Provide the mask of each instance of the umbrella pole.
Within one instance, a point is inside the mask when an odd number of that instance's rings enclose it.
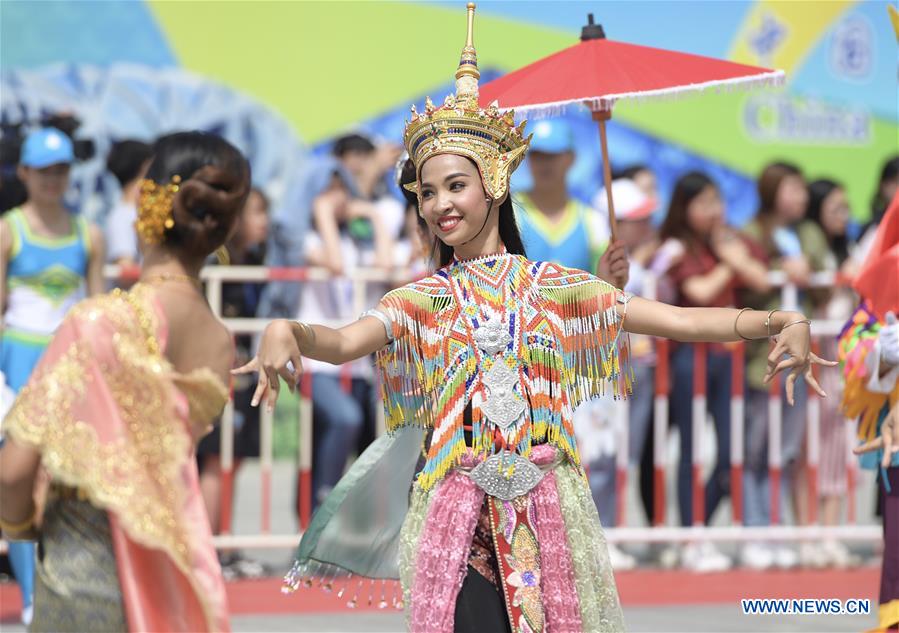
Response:
[[[606,192],[609,215],[610,237],[610,242],[614,242],[617,238],[617,224],[612,196],[611,181],[611,169],[607,144],[606,121],[611,118],[611,110],[594,110],[592,113],[593,120],[597,122],[599,126],[601,148],[603,167],[603,179]]]

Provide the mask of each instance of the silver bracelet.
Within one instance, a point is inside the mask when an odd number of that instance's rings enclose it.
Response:
[[[618,294],[616,301],[617,303],[622,305],[623,307],[622,313],[620,321],[622,328],[626,318],[628,309],[628,304],[634,297],[634,293],[627,292],[622,290]]]
[[[381,311],[376,309],[371,309],[362,313],[359,318],[360,319],[367,317],[373,317],[379,320],[385,328],[385,332],[389,343],[391,343],[395,340],[392,329],[392,324],[388,316]]]
[[[784,325],[781,329],[781,333],[787,328],[794,325],[802,323],[808,324],[810,327],[811,323],[811,319],[798,319],[800,320],[795,320]]]

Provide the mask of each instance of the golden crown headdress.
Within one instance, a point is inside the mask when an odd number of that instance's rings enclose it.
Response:
[[[425,112],[419,113],[412,106],[412,119],[405,124],[404,145],[416,168],[416,182],[405,186],[409,190],[419,194],[421,168],[425,161],[435,155],[448,153],[461,155],[472,159],[479,168],[486,192],[492,199],[500,199],[507,193],[510,174],[521,164],[531,138],[524,138],[525,120],[516,127],[513,111],[500,112],[496,101],[485,109],[480,108],[478,101],[478,80],[480,76],[473,40],[473,24],[475,4],[467,3],[468,19],[467,38],[456,74],[456,95],[449,94],[441,107],[435,107],[429,97],[426,101]]]

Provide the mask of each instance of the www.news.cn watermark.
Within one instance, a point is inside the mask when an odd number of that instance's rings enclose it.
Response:
[[[844,601],[839,599],[741,599],[741,607],[744,615],[869,615],[871,611],[871,600],[865,599],[848,599]]]

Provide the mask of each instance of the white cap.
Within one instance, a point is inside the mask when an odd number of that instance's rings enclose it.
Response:
[[[656,200],[646,195],[636,184],[632,179],[622,178],[612,181],[612,194],[616,220],[639,220],[647,218],[655,211],[657,204]],[[595,206],[601,212],[608,215],[608,202],[606,189],[602,187],[595,200]]]

